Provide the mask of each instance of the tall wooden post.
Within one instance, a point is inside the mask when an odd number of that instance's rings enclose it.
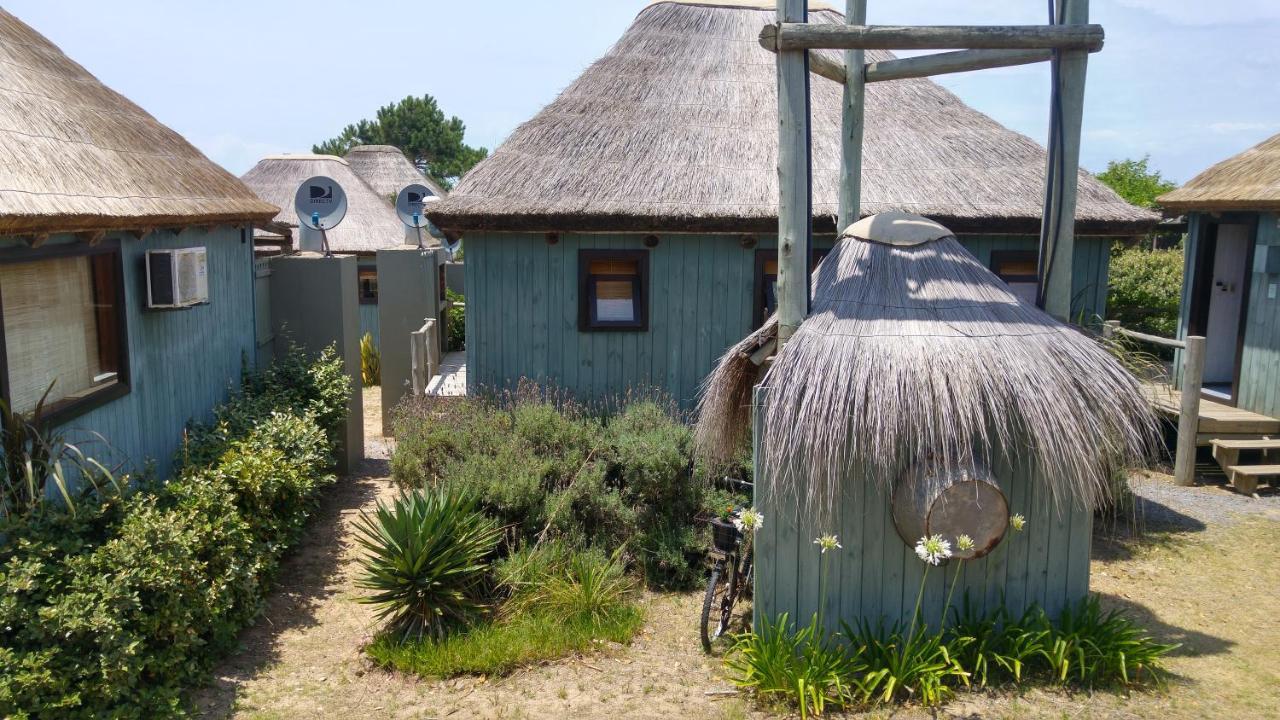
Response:
[[[1046,199],[1042,224],[1040,259],[1040,303],[1051,316],[1069,321],[1071,312],[1075,217],[1082,119],[1088,52],[1084,50],[1061,50],[1054,60],[1054,88],[1059,102],[1052,104],[1049,141],[1049,161],[1046,182]],[[1088,24],[1088,0],[1057,0],[1057,22],[1061,24]]]
[[[788,50],[777,53],[779,140],[778,163],[779,185],[778,283],[777,290],[778,312],[778,350],[793,335],[807,314],[809,305],[808,268],[812,213],[811,209],[809,79],[807,50]],[[807,21],[807,0],[778,0],[777,17],[779,23],[802,23]]]
[[[1186,345],[1183,354],[1184,363],[1182,376],[1178,433],[1175,457],[1175,484],[1182,486],[1192,486],[1195,481],[1195,458],[1197,441],[1200,400],[1205,359],[1205,349],[1206,341],[1203,336],[1188,336],[1185,340]]]
[[[865,99],[865,81],[864,76],[865,50],[855,49],[844,52],[845,76],[842,128],[842,158],[837,235],[859,219],[860,211],[861,174]],[[866,21],[866,10],[867,0],[846,0],[846,23],[850,25],[864,25]]]

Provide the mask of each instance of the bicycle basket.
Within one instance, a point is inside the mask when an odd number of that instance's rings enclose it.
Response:
[[[740,534],[732,522],[719,519],[712,519],[711,524],[714,548],[718,551],[724,553],[736,552],[739,544]]]

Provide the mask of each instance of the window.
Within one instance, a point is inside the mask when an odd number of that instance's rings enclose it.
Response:
[[[1035,305],[1038,288],[1038,253],[1034,251],[993,251],[991,255],[991,270],[1008,285],[1013,294],[1026,303]]]
[[[378,300],[378,280],[376,267],[368,267],[362,266],[358,268],[358,292],[359,302],[363,304],[377,304]]]
[[[580,250],[579,255],[579,328],[584,331],[597,330],[647,330],[648,252],[643,250],[606,251],[602,250]]]
[[[753,327],[759,328],[769,316],[777,310],[777,297],[776,293],[778,269],[777,251],[773,249],[756,250],[755,261],[755,279],[753,305]],[[814,270],[831,249],[811,249],[810,273]]]
[[[118,244],[96,249],[78,244],[54,246],[46,250],[19,250],[0,256],[0,314],[3,318],[3,395],[14,412],[30,413],[45,396],[45,411],[54,420],[70,417],[128,392],[127,359],[122,272]]]

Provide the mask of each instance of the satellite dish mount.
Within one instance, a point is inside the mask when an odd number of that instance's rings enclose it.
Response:
[[[418,250],[425,250],[422,234],[423,227],[428,224],[423,213],[425,204],[435,197],[428,187],[421,184],[411,184],[401,189],[397,196],[395,206],[397,214],[404,225],[415,231]]]
[[[341,185],[328,176],[315,176],[301,183],[295,195],[295,208],[300,224],[300,249],[309,249],[304,245],[310,245],[312,240],[308,231],[318,232],[320,237],[320,248],[325,257],[333,257],[327,238],[327,230],[334,228],[344,219],[347,211],[347,197]]]

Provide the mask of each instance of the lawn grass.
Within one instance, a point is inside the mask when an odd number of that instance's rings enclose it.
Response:
[[[523,613],[509,619],[490,622],[450,636],[439,642],[429,640],[401,643],[394,638],[380,637],[367,648],[368,656],[381,666],[426,677],[444,678],[467,674],[502,675],[524,666],[593,650],[602,642],[628,644],[644,625],[645,617],[640,607],[627,603],[598,619],[584,613],[565,617],[542,611]]]

